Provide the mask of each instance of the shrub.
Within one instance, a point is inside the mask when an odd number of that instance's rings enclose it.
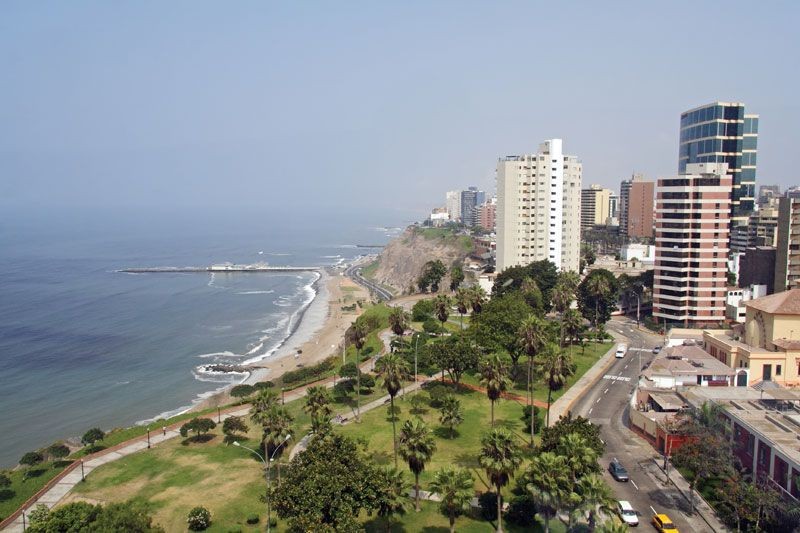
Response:
[[[544,416],[541,409],[537,406],[534,406],[533,409],[535,420],[534,433],[538,434],[542,430],[544,423]],[[523,415],[522,419],[526,428],[526,432],[530,433],[531,415],[531,405],[523,406]]]
[[[272,516],[269,521],[269,524],[271,528],[277,527],[278,522],[277,517],[273,516]]]
[[[252,514],[247,517],[246,522],[246,523],[251,525],[256,524],[260,521],[260,517],[256,514]]]
[[[255,390],[253,386],[248,384],[241,384],[233,387],[230,391],[230,396],[238,398],[245,398],[253,394]]]
[[[331,357],[315,365],[301,368],[285,373],[281,378],[284,385],[295,385],[306,381],[319,379],[324,374],[334,369],[338,358],[336,357]]]
[[[432,300],[428,299],[422,299],[415,303],[412,309],[412,320],[418,322],[423,322],[430,318],[433,316],[434,308]]]
[[[434,408],[438,408],[442,406],[445,397],[451,393],[451,389],[445,385],[441,384],[434,384],[427,388],[430,399],[430,406]]]
[[[527,527],[533,526],[535,522],[536,506],[530,496],[524,494],[522,495],[516,495],[511,498],[507,512],[505,514],[508,521],[517,525]]]
[[[492,521],[497,519],[497,500],[496,493],[492,492],[485,492],[480,495],[478,499],[479,507],[480,505],[481,517],[485,520]]]
[[[104,450],[106,447],[102,445],[96,444],[86,447],[85,450],[86,454],[91,454]]]
[[[360,380],[360,384],[361,388],[369,390],[375,387],[376,383],[375,377],[370,374],[362,374]]]
[[[47,453],[48,456],[55,459],[62,458],[68,456],[70,452],[69,448],[65,445],[60,443],[56,443],[47,448]]]
[[[48,507],[44,504],[38,504],[33,510],[27,513],[27,517],[30,523],[31,524],[44,523],[47,519],[50,511]]]
[[[91,428],[84,434],[81,440],[84,445],[94,445],[98,441],[103,440],[105,433],[101,429],[97,428]]]
[[[188,528],[192,531],[201,531],[207,529],[211,523],[211,514],[207,509],[201,506],[193,508],[188,514],[187,519]]]
[[[339,375],[342,377],[355,377],[357,373],[357,368],[355,362],[349,362],[342,365],[339,370]]]
[[[275,384],[271,381],[263,381],[257,383],[253,385],[254,389],[258,390],[262,390],[264,389],[273,388]]]
[[[40,452],[36,451],[32,451],[24,454],[18,463],[28,466],[33,466],[42,462],[43,462],[44,458]]]
[[[444,332],[445,330],[436,319],[428,318],[423,323],[423,329],[426,333],[437,334]]]

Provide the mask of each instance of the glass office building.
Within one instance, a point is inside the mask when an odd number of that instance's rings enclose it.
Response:
[[[685,173],[687,164],[700,163],[727,163],[729,172],[733,179],[731,218],[732,225],[747,224],[747,218],[754,210],[757,155],[758,115],[745,114],[745,104],[737,103],[714,102],[682,113],[680,121],[679,166],[679,173]]]

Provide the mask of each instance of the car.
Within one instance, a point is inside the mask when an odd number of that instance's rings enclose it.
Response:
[[[659,345],[659,346],[654,347],[652,351],[653,354],[658,354],[662,350],[662,346]]]
[[[656,529],[660,533],[679,533],[678,529],[674,525],[669,517],[665,514],[655,514],[652,518],[652,523]]]
[[[637,512],[633,508],[629,501],[620,500],[622,501],[618,501],[617,511],[622,521],[627,525],[633,527],[638,526],[639,522]]]
[[[612,476],[616,481],[625,482],[629,481],[628,472],[618,460],[614,459],[609,465],[609,471]]]
[[[615,355],[616,358],[623,358],[627,351],[627,346],[624,344],[620,344],[617,348]]]

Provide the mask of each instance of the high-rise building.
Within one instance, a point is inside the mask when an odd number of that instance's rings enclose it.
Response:
[[[777,207],[777,201],[781,194],[780,185],[760,185],[758,191],[758,204],[759,208],[766,207]]]
[[[605,225],[609,216],[610,198],[612,194],[611,190],[593,184],[587,189],[581,190],[581,230],[590,229],[597,225]]]
[[[687,164],[698,163],[728,163],[728,172],[733,178],[731,222],[734,226],[748,223],[747,218],[754,210],[757,154],[757,145],[759,116],[752,114],[745,114],[745,106],[741,103],[714,102],[682,113],[680,118],[679,173],[685,173]]]
[[[686,165],[686,172],[677,176],[658,180],[656,228],[656,263],[654,275],[653,316],[660,321],[683,324],[687,327],[717,323],[725,319],[726,303],[727,269],[732,179],[725,163],[697,163]]]
[[[495,231],[496,211],[496,204],[491,202],[486,202],[478,207],[478,218],[477,225],[488,231]]]
[[[461,217],[461,190],[456,190],[446,192],[446,209],[451,221],[460,221]]]
[[[485,192],[477,190],[477,187],[469,187],[467,190],[461,191],[461,198],[460,200],[461,212],[460,216],[462,223],[468,226],[475,226],[477,223],[477,207],[485,202]]]
[[[627,236],[640,238],[653,236],[653,218],[654,192],[655,186],[654,182],[645,180],[642,175],[634,174],[630,180],[622,180],[620,190],[619,215],[620,233]]]
[[[731,229],[730,246],[732,252],[743,252],[748,248],[768,246],[776,247],[778,218],[778,209],[775,207],[763,207],[750,216],[748,225],[733,226]]]
[[[800,199],[784,197],[779,199],[779,211],[777,227],[777,233],[775,277],[775,292],[779,292],[800,287]]]
[[[788,188],[784,195],[787,198],[796,199],[800,199],[800,187],[796,186],[793,186]]]
[[[497,217],[496,221],[497,245],[497,270],[501,271],[509,266],[524,265],[547,258],[563,271],[578,271],[580,248],[580,199],[582,166],[577,157],[562,154],[562,139],[553,139],[543,142],[535,154],[509,156],[499,159],[497,167]]]
[[[616,193],[612,191],[609,197],[609,217],[614,218],[619,218],[619,208],[620,198]]]

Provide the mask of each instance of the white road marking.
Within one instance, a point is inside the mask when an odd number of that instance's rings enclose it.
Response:
[[[612,382],[615,381],[623,381],[627,382],[631,381],[631,377],[610,375],[607,374],[603,376],[603,379],[611,380]]]
[[[600,437],[601,443],[605,444],[604,440],[601,438]]]
[[[609,390],[609,388],[608,388],[604,390],[604,394],[606,394]]]
[[[636,489],[637,490],[639,490],[639,488],[633,480],[631,479],[630,481]]]
[[[654,515],[658,514],[655,509],[651,506],[649,506],[653,514]]]
[[[590,408],[588,412],[589,416],[590,415],[593,409],[594,408]]]
[[[596,401],[596,403],[599,403],[601,399],[602,398],[598,398]]]

